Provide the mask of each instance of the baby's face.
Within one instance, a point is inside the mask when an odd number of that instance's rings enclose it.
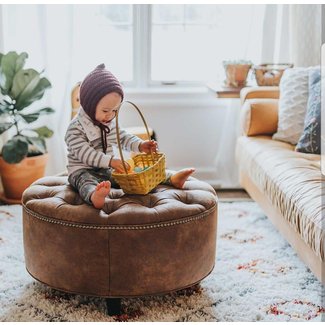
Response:
[[[103,124],[106,124],[113,120],[120,105],[122,100],[122,98],[119,93],[113,92],[104,96],[98,103],[96,107],[96,112],[95,117],[96,121],[97,121]]]

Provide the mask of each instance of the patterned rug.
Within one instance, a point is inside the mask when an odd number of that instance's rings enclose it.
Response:
[[[322,321],[325,311],[321,298],[322,286],[309,270],[298,258],[292,249],[275,229],[255,202],[219,202],[219,212],[217,253],[215,270],[197,286],[168,295],[140,298],[122,299],[123,315],[110,317],[105,314],[105,299],[87,297],[59,292],[37,282],[30,277],[25,269],[22,242],[21,206],[0,206],[0,321],[176,321],[310,321]]]

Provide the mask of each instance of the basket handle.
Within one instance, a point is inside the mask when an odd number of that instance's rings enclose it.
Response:
[[[123,103],[128,103],[130,104],[136,109],[140,116],[143,122],[147,132],[148,140],[152,140],[151,139],[148,127],[145,119],[139,108],[133,103],[130,101],[124,101],[120,106],[116,114],[116,130],[117,142],[121,159],[122,161],[124,170],[127,175],[128,173],[127,168],[126,168],[121,146],[121,143],[119,131],[119,125],[118,120],[119,116],[119,112],[121,108]],[[153,162],[154,160],[154,158],[152,153],[151,151],[151,155]]]

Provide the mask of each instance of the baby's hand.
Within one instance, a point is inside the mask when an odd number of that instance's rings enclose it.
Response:
[[[158,146],[157,142],[153,140],[146,140],[141,143],[139,147],[140,152],[144,152],[148,154],[152,152],[157,152]]]
[[[110,167],[111,167],[118,173],[125,173],[122,160],[115,158],[113,158],[110,163]],[[130,167],[128,163],[126,162],[124,162],[127,170],[130,170]]]

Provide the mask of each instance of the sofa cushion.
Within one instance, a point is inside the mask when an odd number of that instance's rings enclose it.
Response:
[[[236,156],[241,169],[245,171],[253,181],[260,191],[266,195],[272,203],[301,237],[308,246],[324,261],[325,257],[324,249],[325,239],[324,218],[322,221],[322,211],[324,214],[325,209],[322,205],[322,197],[325,201],[325,196],[322,192],[321,184],[325,181],[320,171],[320,155],[308,154],[293,151],[295,147],[287,143],[273,140],[268,136],[247,137],[243,136],[238,139]]]
[[[288,142],[292,144],[297,144],[304,127],[304,120],[308,98],[308,78],[309,68],[295,68],[291,69],[286,69],[281,79],[280,86],[279,113],[278,131],[273,135],[273,139]]]
[[[302,134],[296,147],[296,151],[308,153],[320,154],[321,148],[321,75],[320,68],[316,69],[310,70],[309,75],[309,94],[308,101],[307,110],[304,123],[304,130]]]
[[[241,125],[241,130],[243,134],[248,136],[261,135],[270,135],[274,134],[277,130],[278,118],[278,99],[272,99],[258,98],[256,99],[250,99],[246,100],[241,110],[241,119],[240,117]]]

